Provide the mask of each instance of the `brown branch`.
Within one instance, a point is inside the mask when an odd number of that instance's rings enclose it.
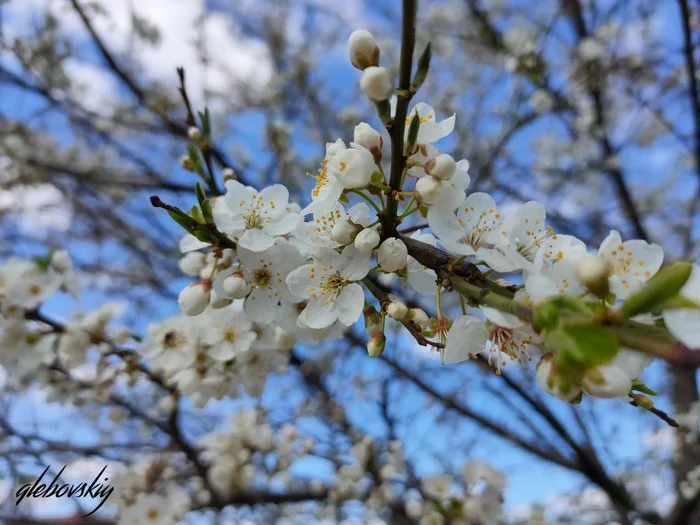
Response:
[[[383,236],[394,236],[397,218],[398,202],[392,192],[400,191],[401,181],[406,162],[404,147],[404,132],[409,103],[412,95],[410,89],[413,54],[415,43],[415,29],[417,5],[417,0],[403,0],[403,7],[400,60],[399,67],[399,81],[397,95],[396,112],[389,130],[391,142],[391,163],[389,184],[391,192],[388,196],[386,208],[382,221]]]

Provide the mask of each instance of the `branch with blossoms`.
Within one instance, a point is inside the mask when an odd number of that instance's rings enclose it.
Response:
[[[614,230],[594,252],[575,236],[556,233],[547,225],[544,206],[531,200],[504,216],[487,193],[469,193],[469,163],[440,152],[434,144],[451,133],[457,115],[439,121],[432,108],[421,102],[408,109],[430,70],[430,44],[421,54],[413,74],[416,3],[404,1],[398,87],[394,85],[389,70],[379,65],[380,51],[370,32],[357,30],[348,39],[351,64],[361,70],[360,88],[375,105],[390,139],[391,159],[383,158],[384,136],[365,122],[357,125],[349,147],[340,139],[328,144],[306,208],[290,202],[288,189],[278,184],[260,190],[241,184],[230,171],[224,175],[226,194],[211,200],[197,184],[197,204],[187,213],[152,197],[152,205],[165,209],[188,233],[180,243],[188,273],[201,278],[181,291],[179,303],[186,316],[198,316],[215,306],[223,309],[235,302],[254,323],[276,323],[282,338],[319,341],[341,333],[364,317],[370,357],[384,352],[386,318],[402,323],[418,344],[438,349],[443,363],[459,362],[483,354],[498,373],[510,360],[525,366],[538,356],[537,377],[542,389],[571,403],[579,402],[583,395],[621,398],[661,416],[650,397],[656,393],[638,378],[653,357],[679,366],[700,367],[700,268],[682,260],[663,266],[663,248],[642,240],[625,240]],[[388,294],[374,278],[394,276],[420,296],[435,296],[435,316],[431,318],[420,308],[408,308],[406,299]],[[207,182],[202,144],[212,143],[206,110],[190,129],[189,165]],[[449,295],[460,301],[463,315],[454,318],[441,307]],[[208,263],[203,264],[199,250],[209,250]]]

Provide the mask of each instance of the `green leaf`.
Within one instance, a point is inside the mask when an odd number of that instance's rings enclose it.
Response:
[[[551,301],[546,301],[535,308],[533,315],[533,325],[538,331],[545,330],[551,330],[556,326],[559,320],[559,307]]]
[[[188,213],[190,217],[191,217],[197,222],[201,224],[203,224],[206,222],[202,213],[201,209],[197,206],[193,206]]]
[[[384,176],[381,172],[377,171],[372,174],[370,182],[374,184],[382,184],[382,185],[386,184],[386,181]]]
[[[47,255],[43,256],[36,256],[32,258],[34,262],[41,271],[46,272],[50,268],[53,251],[52,249]]]
[[[630,390],[635,390],[643,393],[648,395],[657,396],[657,392],[648,387],[644,382],[637,378],[632,380],[632,389]]]
[[[184,229],[189,233],[193,234],[196,227],[196,222],[190,218],[168,210],[168,214]]]
[[[630,318],[636,315],[657,310],[664,303],[675,297],[687,281],[691,273],[693,265],[689,262],[683,261],[678,261],[663,268],[647,282],[645,286],[626,300],[620,308],[619,312],[623,317]]]
[[[416,144],[418,132],[420,127],[420,118],[416,112],[411,119],[408,132],[408,137],[406,147],[406,152],[411,152]]]
[[[204,112],[200,112],[198,113],[202,126],[202,130],[205,136],[209,136],[211,131],[210,122],[210,116],[208,108],[205,108]]]
[[[204,188],[200,182],[197,182],[195,187],[195,191],[197,198],[198,201],[200,205],[201,206],[203,202],[207,200],[206,193],[204,189]]]
[[[573,323],[560,325],[554,330],[546,334],[545,339],[547,344],[555,353],[560,361],[567,362],[586,367],[596,366],[610,362],[616,355],[619,347],[619,343],[613,332],[608,328],[590,323]]]
[[[391,112],[391,108],[389,100],[383,100],[385,101],[376,102],[375,105],[380,119],[384,125],[388,125],[392,122]]]
[[[410,89],[412,93],[417,92],[424,82],[428,74],[432,55],[431,50],[431,43],[429,42],[426,46],[418,61],[416,73],[411,84]]]

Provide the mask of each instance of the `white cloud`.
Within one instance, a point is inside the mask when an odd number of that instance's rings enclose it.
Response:
[[[207,11],[205,0],[152,0],[135,3],[129,0],[97,0],[96,4],[109,15],[91,14],[91,21],[109,49],[124,69],[129,69],[129,60],[135,58],[142,67],[146,78],[176,87],[176,67],[183,66],[187,70],[188,86],[195,104],[200,104],[205,88],[236,96],[235,86],[244,82],[257,91],[265,89],[272,76],[271,61],[265,44],[242,34],[223,13]],[[65,0],[11,0],[4,12],[5,26],[12,28],[7,38],[29,33],[40,13],[49,11],[58,19],[63,30],[78,43],[90,43],[90,38],[77,15]],[[69,61],[69,70],[83,83],[91,88],[85,94],[88,107],[101,104],[107,96],[114,97],[116,93],[113,74],[89,61]],[[158,30],[160,38],[154,46],[139,47],[127,60],[128,51],[133,48],[132,18],[134,13]],[[199,59],[197,42],[201,35],[202,44],[211,56],[211,63],[204,65]],[[86,2],[84,8],[91,12]]]

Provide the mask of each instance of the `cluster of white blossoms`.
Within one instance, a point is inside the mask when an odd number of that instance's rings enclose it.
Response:
[[[421,308],[409,308],[402,299],[380,298],[380,313],[365,315],[369,355],[381,355],[385,344],[384,327],[387,316],[410,326],[421,337],[440,347],[444,362],[458,362],[483,354],[498,371],[511,360],[526,366],[535,357],[539,358],[537,377],[544,390],[573,403],[585,393],[596,397],[626,397],[650,359],[624,348],[594,366],[581,367],[579,377],[561,369],[561,361],[551,347],[556,337],[509,312],[468,300],[461,316],[451,320],[440,311],[440,297],[453,292],[438,276],[411,256],[402,235],[381,230],[390,198],[406,205],[396,213],[400,223],[420,214],[428,220],[409,238],[442,250],[458,261],[471,260],[484,271],[513,277],[495,284],[515,291],[512,301],[535,309],[557,297],[594,300],[610,309],[638,293],[663,265],[663,248],[638,239],[625,241],[613,230],[594,252],[579,238],[555,233],[547,224],[544,206],[531,200],[502,214],[490,194],[469,191],[469,163],[439,151],[434,143],[452,133],[456,115],[440,121],[432,107],[420,102],[407,112],[404,141],[405,167],[398,190],[391,187],[383,165],[384,136],[365,121],[357,125],[349,145],[340,139],[328,144],[306,207],[289,202],[289,190],[278,184],[259,190],[228,179],[224,196],[210,200],[212,225],[228,240],[225,248],[188,235],[181,241],[183,272],[199,278],[180,293],[180,307],[187,316],[199,316],[190,329],[180,320],[171,322],[182,334],[162,340],[172,332],[161,327],[150,340],[162,339],[145,354],[162,360],[164,368],[188,394],[229,384],[218,380],[229,370],[246,369],[246,355],[266,355],[290,348],[297,341],[320,341],[340,335],[373,308],[363,285],[371,291],[373,279],[393,274],[419,297],[436,296],[436,316],[431,319]],[[696,264],[675,302],[658,315],[632,316],[635,321],[651,325],[662,319],[669,331],[690,348],[700,345],[700,270]],[[396,112],[395,98],[388,100],[393,90],[383,89],[388,73],[378,66],[379,50],[368,32],[355,32],[350,40],[350,58],[363,73],[360,85],[370,99]],[[170,359],[171,352],[183,359]]]
[[[403,142],[402,172],[385,174],[385,136],[365,121],[356,126],[350,144],[340,139],[328,144],[306,207],[289,201],[289,190],[279,183],[259,190],[241,183],[227,169],[224,195],[207,200],[198,190],[199,206],[178,220],[189,232],[180,241],[182,273],[195,278],[178,295],[182,314],[152,326],[137,351],[181,393],[192,396],[200,407],[210,399],[238,396],[242,386],[252,396],[261,394],[269,373],[284,370],[295,342],[315,343],[338,337],[364,317],[371,357],[384,352],[386,317],[405,325],[418,342],[439,348],[443,362],[456,363],[482,354],[498,372],[511,360],[524,365],[538,357],[537,379],[547,392],[574,403],[585,393],[596,397],[628,397],[649,360],[642,353],[628,351],[603,324],[624,318],[638,326],[666,330],[690,349],[700,346],[700,267],[693,266],[670,296],[658,297],[659,284],[651,293],[646,285],[662,271],[663,248],[642,240],[625,240],[613,230],[596,250],[573,236],[555,233],[547,224],[544,206],[534,200],[500,213],[492,195],[470,191],[469,161],[455,159],[434,145],[454,130],[456,114],[440,121],[432,107],[422,102],[406,108],[403,137],[388,137]],[[58,251],[49,258],[34,262],[10,261],[0,268],[3,362],[27,374],[57,357],[70,369],[85,361],[88,347],[105,343],[107,325],[119,312],[111,306],[72,320],[59,330],[47,330],[33,318],[41,301],[60,289],[73,290],[75,281],[67,254]],[[352,34],[349,43],[351,62],[363,72],[359,85],[390,121],[397,118],[399,103],[383,85],[391,80],[386,69],[379,67],[379,50],[369,32]],[[479,294],[466,294],[451,282],[449,269],[467,262],[481,273]],[[449,294],[461,296],[462,316],[444,312],[441,303]],[[438,255],[450,258],[450,265],[426,267]],[[426,314],[425,297],[435,304],[435,315]],[[410,296],[424,308],[410,307],[401,295]],[[500,296],[502,301],[483,301],[489,292]],[[395,226],[413,224],[411,235]],[[403,287],[397,288],[389,276],[398,277]],[[589,348],[583,350],[577,339],[586,340]],[[622,317],[618,308],[632,313]],[[428,222],[416,225],[419,216]],[[529,315],[517,315],[525,307]]]

